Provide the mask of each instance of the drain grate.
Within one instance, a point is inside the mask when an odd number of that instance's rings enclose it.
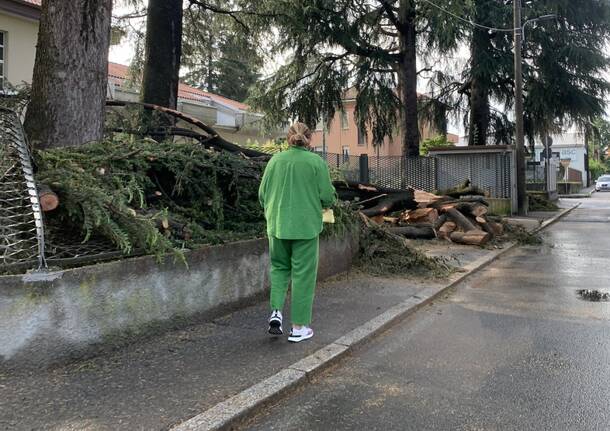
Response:
[[[590,289],[581,289],[577,290],[577,294],[584,300],[595,302],[603,302],[610,301],[610,293],[598,290]]]

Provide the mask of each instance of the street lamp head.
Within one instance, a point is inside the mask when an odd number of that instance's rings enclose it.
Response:
[[[537,18],[538,21],[545,20],[556,19],[557,17],[557,15],[555,14],[547,14],[549,15],[544,15]]]

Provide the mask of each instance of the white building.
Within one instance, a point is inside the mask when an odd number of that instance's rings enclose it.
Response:
[[[589,173],[587,160],[588,154],[585,135],[583,132],[572,130],[561,134],[551,135],[552,143],[551,148],[551,152],[554,158],[562,162],[562,165],[566,166],[581,173],[583,186],[587,185]],[[535,160],[541,160],[541,155],[545,147],[540,139],[535,140]]]

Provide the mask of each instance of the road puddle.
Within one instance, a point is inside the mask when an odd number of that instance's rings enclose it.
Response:
[[[610,293],[594,289],[581,289],[576,291],[578,295],[579,295],[581,299],[593,302],[605,302],[610,301]]]

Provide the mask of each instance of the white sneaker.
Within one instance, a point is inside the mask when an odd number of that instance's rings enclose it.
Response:
[[[276,335],[283,335],[282,324],[282,313],[278,310],[274,310],[271,315],[268,321],[269,325],[269,329],[268,330],[269,334]]]
[[[309,327],[304,326],[299,329],[292,329],[290,334],[287,341],[296,343],[312,338],[314,334],[313,330]]]

